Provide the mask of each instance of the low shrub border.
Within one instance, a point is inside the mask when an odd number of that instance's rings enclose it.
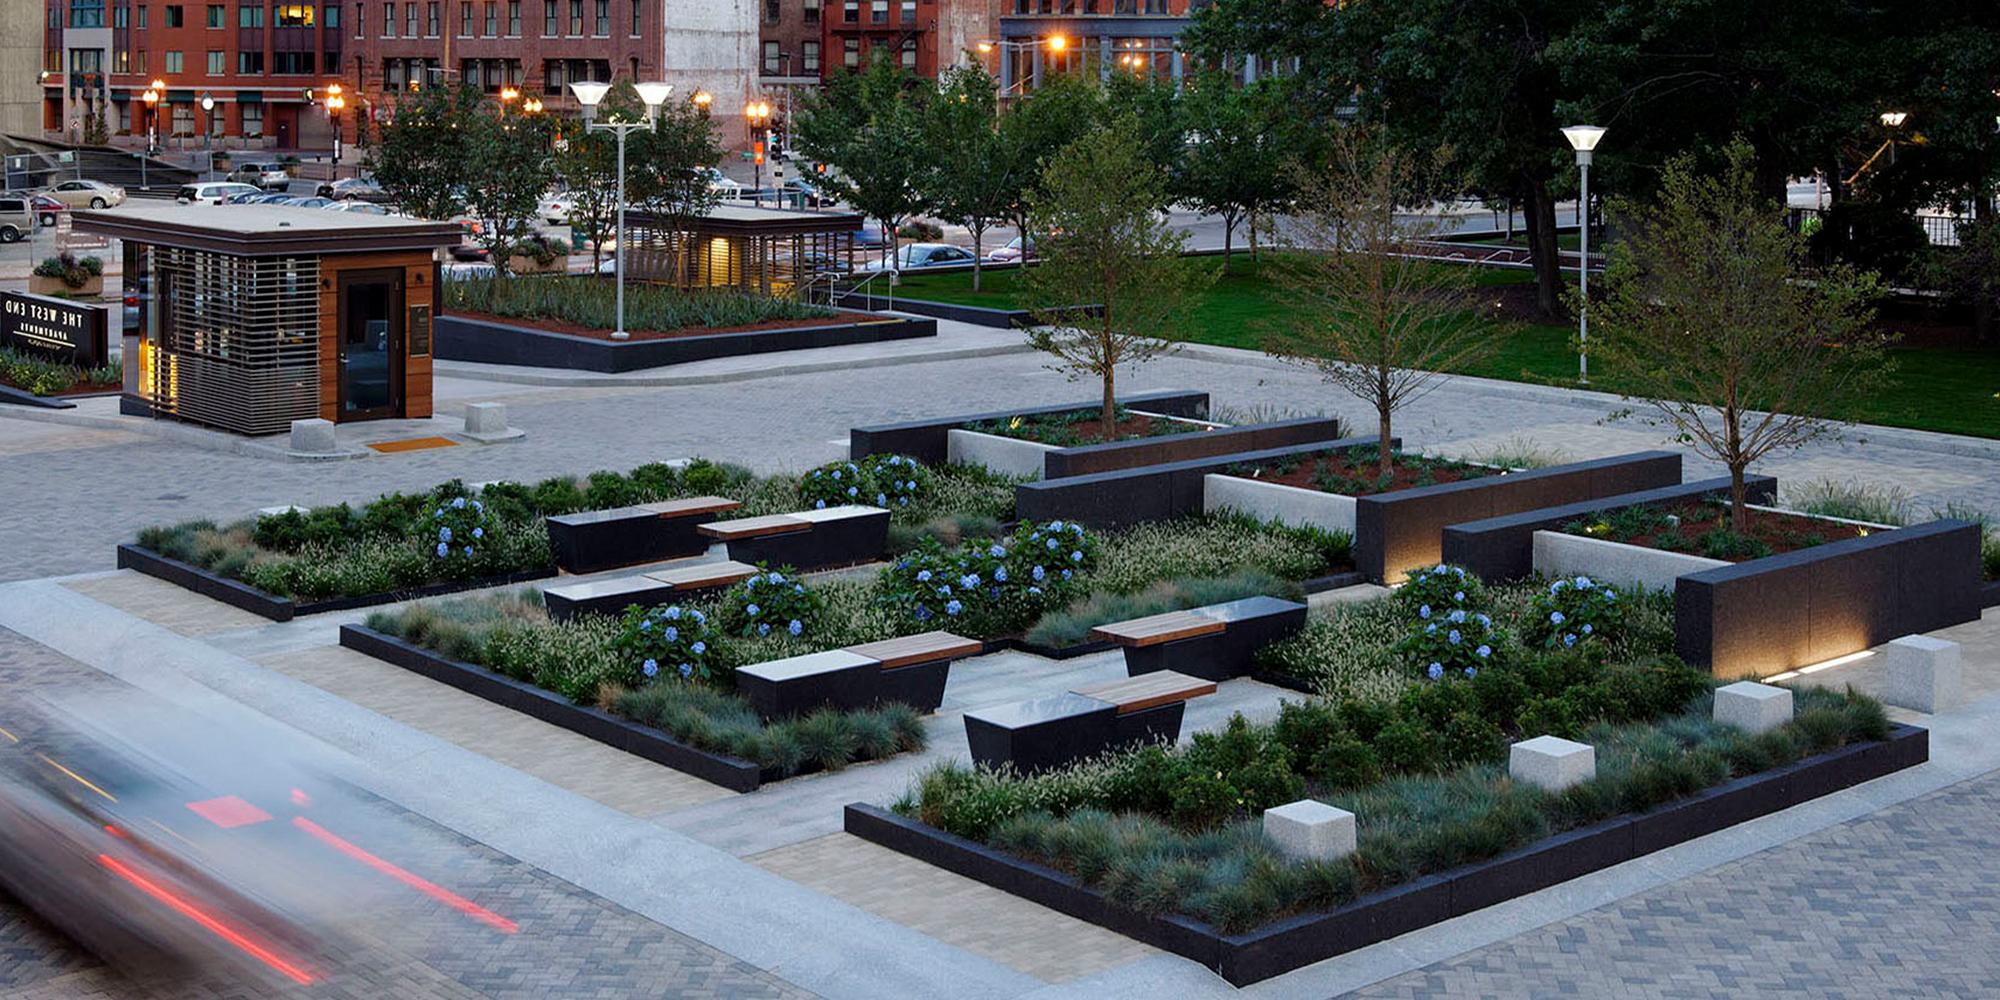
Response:
[[[1182,916],[1150,916],[1113,904],[1101,893],[1052,868],[1032,863],[866,803],[850,803],[844,810],[845,832],[1200,963],[1240,987],[1670,847],[1928,761],[1928,730],[1896,724],[1886,741],[1855,744],[1725,783],[1648,812],[1621,816],[1554,836],[1511,853],[1365,896],[1333,911],[1298,915],[1245,934],[1224,935],[1206,923]]]
[[[116,564],[119,569],[130,569],[174,584],[232,606],[275,621],[288,621],[297,616],[352,609],[544,579],[558,575],[554,566],[497,576],[448,581],[412,589],[303,602],[269,593],[241,581],[225,577],[189,563],[156,553],[132,543],[117,545]]]
[[[434,352],[442,360],[619,373],[716,358],[936,336],[936,320],[901,318],[831,321],[819,325],[698,335],[648,340],[610,341],[536,328],[528,323],[504,323],[447,313],[434,320]]]
[[[477,665],[453,659],[366,626],[349,624],[340,628],[341,645],[599,742],[738,792],[750,792],[778,776],[740,758],[698,749],[653,729],[593,707],[577,705],[555,693]],[[796,773],[811,773],[806,766]]]

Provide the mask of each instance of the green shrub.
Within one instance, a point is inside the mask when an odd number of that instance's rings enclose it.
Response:
[[[789,566],[779,570],[767,570],[747,578],[730,588],[722,599],[719,616],[722,630],[746,638],[768,636],[774,629],[794,637],[803,637],[809,632],[817,632],[825,605],[814,588],[809,588]]]
[[[1616,588],[1579,576],[1554,580],[1544,592],[1537,592],[1531,601],[1522,626],[1522,641],[1529,646],[1574,646],[1580,643],[1609,642],[1621,630],[1631,599]]]
[[[1406,664],[1432,681],[1472,677],[1505,661],[1509,636],[1489,614],[1456,607],[1448,611],[1434,610],[1430,604],[1418,605],[1418,615],[1408,623],[1409,633],[1396,645],[1396,651]]]
[[[1053,648],[1084,642],[1090,630],[1099,625],[1263,595],[1296,599],[1300,594],[1296,583],[1279,579],[1261,571],[1244,571],[1227,577],[1163,581],[1135,593],[1119,594],[1095,590],[1061,609],[1044,613],[1026,633],[1026,639]]]
[[[1055,521],[1040,525],[1022,523],[1008,542],[977,543],[950,550],[930,538],[883,570],[878,580],[883,599],[916,628],[946,628],[979,637],[991,637],[1021,631],[1050,607],[1057,606],[1079,593],[1097,561],[1098,540],[1077,524]]]
[[[932,478],[931,472],[915,459],[896,454],[878,454],[856,461],[838,461],[815,469],[800,478],[799,494],[802,501],[815,508],[853,504],[876,506],[893,511],[907,509],[914,503],[920,503],[929,491]]]
[[[647,608],[635,606],[626,609],[619,634],[612,645],[622,663],[618,673],[605,679],[633,687],[663,676],[684,681],[715,682],[725,681],[724,656],[717,632],[704,610],[677,605]]]
[[[545,319],[608,331],[616,326],[614,286],[594,276],[548,276],[527,280],[499,277],[450,282],[445,288],[444,309],[531,320]],[[672,331],[685,329],[745,326],[774,321],[832,317],[833,311],[795,299],[742,293],[731,290],[685,290],[663,285],[637,284],[625,288],[625,327],[634,331]]]
[[[1263,522],[1241,514],[1211,514],[1140,525],[1106,536],[1092,586],[1110,593],[1132,593],[1163,580],[1227,577],[1243,571],[1261,571],[1285,580],[1301,580],[1320,575],[1350,562],[1347,536],[1315,529],[1304,529]]]
[[[1479,578],[1462,567],[1441,564],[1412,572],[1393,597],[1409,618],[1427,617],[1422,610],[1428,607],[1431,615],[1444,615],[1455,609],[1476,612],[1486,610],[1489,606],[1486,590]]]

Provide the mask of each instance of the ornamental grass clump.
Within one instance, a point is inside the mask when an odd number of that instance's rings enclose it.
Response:
[[[1218,513],[1143,524],[1107,536],[1092,582],[1096,589],[1113,593],[1133,593],[1163,580],[1227,577],[1243,571],[1261,571],[1286,580],[1304,580],[1350,564],[1351,538],[1342,533],[1262,521],[1239,513]]]
[[[608,331],[616,327],[614,283],[592,276],[550,276],[528,281],[499,277],[448,282],[444,289],[446,310],[532,320],[543,319]],[[626,287],[626,328],[635,331],[673,331],[687,329],[747,326],[774,321],[833,317],[834,311],[794,299],[719,290],[683,290],[661,285],[637,284]]]
[[[719,613],[721,628],[730,635],[748,638],[770,636],[774,630],[797,639],[817,629],[825,606],[817,592],[801,581],[789,566],[779,570],[766,570],[745,579],[729,589],[722,599]]]

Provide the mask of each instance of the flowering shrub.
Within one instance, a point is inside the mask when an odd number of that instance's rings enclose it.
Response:
[[[612,644],[620,659],[620,668],[613,680],[635,688],[662,676],[683,681],[713,681],[721,679],[722,661],[717,645],[717,633],[707,615],[697,609],[674,605],[649,608],[628,607],[619,634]]]
[[[425,529],[425,541],[438,560],[472,560],[485,543],[495,521],[487,515],[485,506],[480,500],[459,496],[438,505]]]
[[[918,622],[974,635],[993,635],[1022,630],[1046,609],[1063,605],[1075,594],[1097,558],[1097,540],[1079,525],[1057,520],[1038,526],[1024,523],[1010,539],[972,544],[950,551],[932,539],[926,539],[883,572],[882,587],[886,601]]]
[[[860,461],[842,461],[823,466],[803,476],[799,484],[800,498],[813,504],[816,509],[847,504],[861,504],[893,509],[908,506],[926,493],[932,479],[932,473],[915,459],[899,455],[874,455]]]
[[[722,628],[729,634],[746,637],[763,637],[775,630],[799,637],[816,627],[824,610],[824,603],[818,594],[794,577],[789,567],[783,570],[769,570],[750,577],[731,588],[724,596],[719,612]]]
[[[1506,639],[1505,633],[1488,614],[1459,608],[1440,612],[1425,605],[1419,608],[1418,620],[1412,624],[1414,629],[1397,646],[1397,653],[1432,681],[1453,677],[1470,678],[1499,659]]]
[[[1612,587],[1580,576],[1556,579],[1545,592],[1538,593],[1531,599],[1522,631],[1524,643],[1548,647],[1568,647],[1595,641],[1610,641],[1624,623],[1631,601]]]
[[[1447,612],[1453,609],[1484,610],[1490,606],[1484,587],[1478,577],[1461,567],[1442,564],[1413,572],[1395,594],[1396,601],[1401,609],[1414,616],[1423,617],[1421,610],[1428,606],[1434,614]]]

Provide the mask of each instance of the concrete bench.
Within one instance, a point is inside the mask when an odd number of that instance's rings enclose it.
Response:
[[[703,496],[550,517],[545,521],[557,566],[568,573],[585,574],[618,567],[700,555],[706,551],[711,541],[696,530],[698,525],[740,507],[740,502],[723,497]]]
[[[763,718],[772,719],[803,715],[822,707],[851,710],[888,702],[901,702],[928,714],[941,704],[952,661],[980,653],[983,644],[946,632],[936,631],[884,641],[748,665],[736,670],[736,686]]]
[[[1252,673],[1256,651],[1304,628],[1307,612],[1306,605],[1265,595],[1101,626],[1090,631],[1093,638],[1122,645],[1129,675],[1136,677],[1160,671],[1171,671],[1220,682]]]
[[[1165,670],[1113,682],[1083,686],[1054,697],[966,712],[965,721],[971,755],[976,763],[993,769],[1007,764],[1024,774],[1052,770],[1107,751],[1153,742],[1177,742],[1187,700],[1216,692],[1216,682]]]
[[[731,560],[774,567],[788,566],[801,571],[871,562],[881,558],[887,547],[890,511],[872,506],[846,505],[792,513],[705,523],[696,528],[702,535],[723,542]]]
[[[543,590],[545,604],[552,619],[564,621],[586,614],[620,614],[630,605],[655,606],[695,593],[729,587],[757,573],[757,567],[729,561],[718,561],[671,568],[644,574],[568,584]]]

